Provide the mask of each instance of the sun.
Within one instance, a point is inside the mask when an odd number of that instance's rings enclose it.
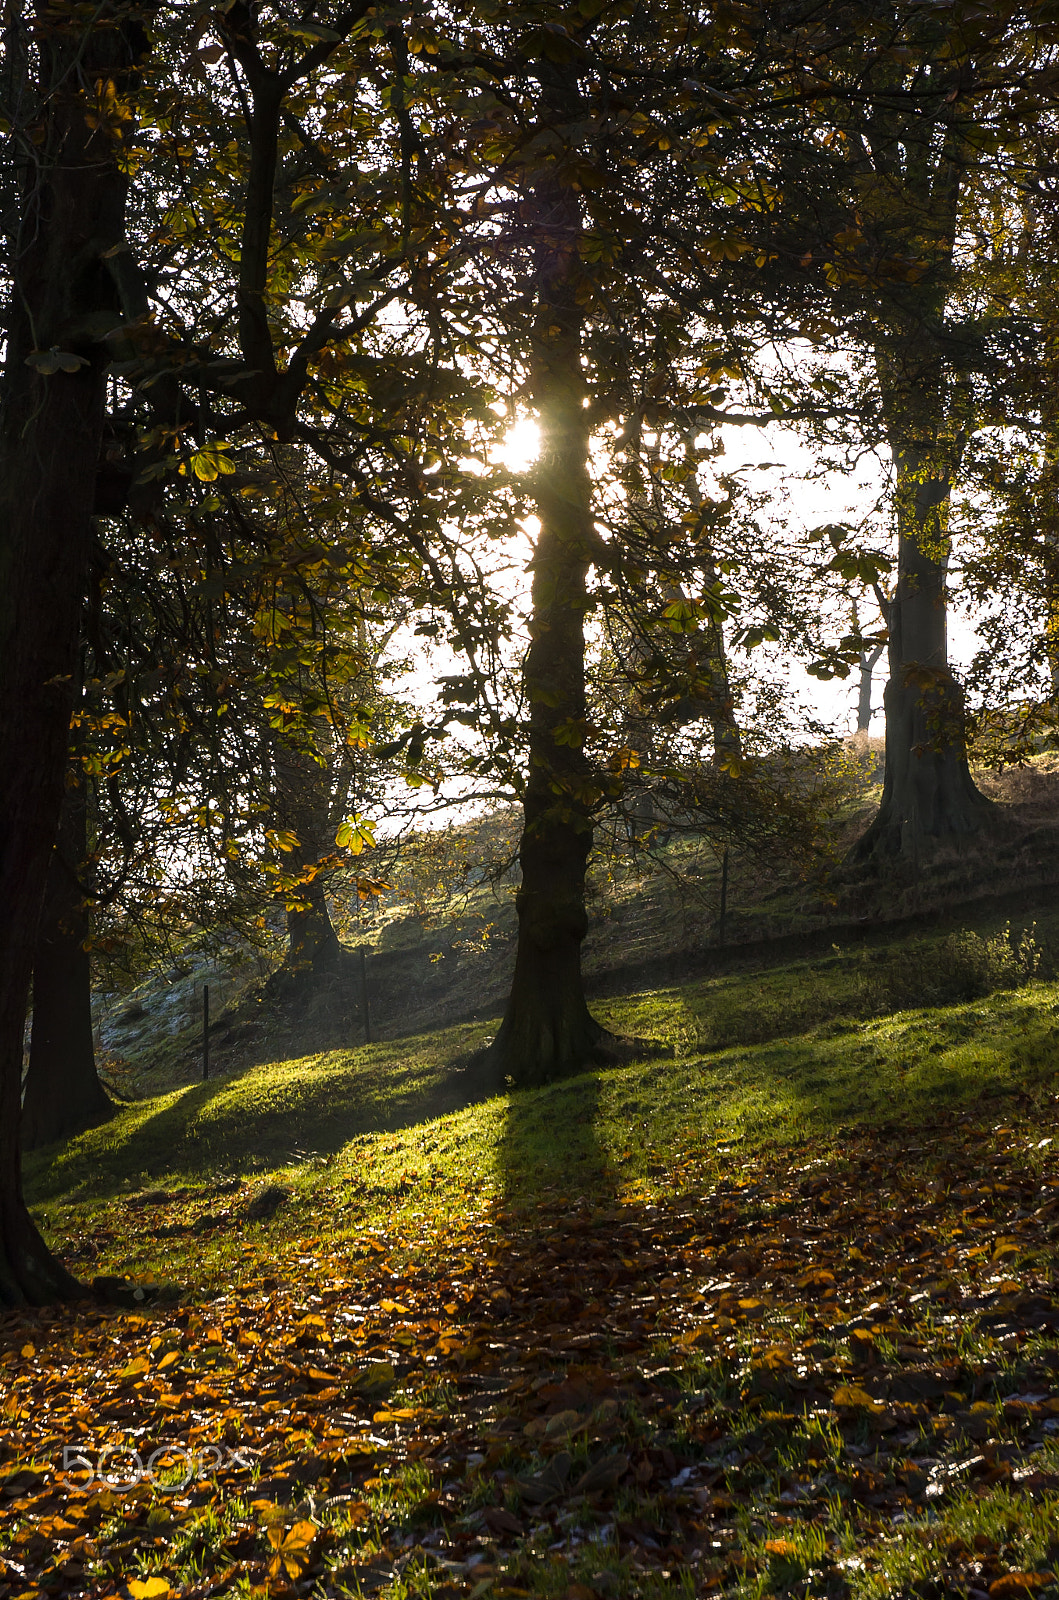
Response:
[[[537,460],[540,446],[539,425],[530,417],[520,417],[507,432],[496,454],[496,459],[511,472],[524,472]]]

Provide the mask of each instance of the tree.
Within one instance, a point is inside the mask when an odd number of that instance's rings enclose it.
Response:
[[[873,713],[872,692],[874,670],[885,649],[885,644],[882,640],[872,643],[870,647],[862,646],[858,654],[858,683],[856,732],[869,733]],[[852,612],[853,634],[860,637],[860,622],[857,603],[854,599]],[[878,598],[881,612],[885,622],[889,603],[880,591]]]
[[[8,55],[17,54],[19,98],[10,147],[18,168],[17,213],[8,228],[10,290],[0,447],[0,646],[5,714],[0,730],[0,1128],[0,1302],[11,1304],[78,1294],[78,1283],[49,1253],[23,1202],[19,1158],[23,1028],[45,883],[62,800],[83,596],[106,403],[106,353],[97,336],[124,314],[120,284],[109,264],[124,238],[127,179],[121,159],[128,114],[124,95],[148,44],[140,24],[120,5],[109,6],[86,28],[76,7],[58,4],[33,18],[14,9],[5,40]]]
[[[80,1292],[77,1283],[48,1253],[21,1199],[19,1146],[22,1037],[39,912],[61,804],[79,629],[93,511],[114,512],[113,499],[96,500],[103,479],[117,478],[149,521],[156,479],[182,466],[193,478],[224,475],[230,443],[219,430],[249,435],[267,461],[271,440],[295,428],[299,399],[329,342],[345,347],[393,296],[384,280],[405,270],[408,241],[368,272],[368,318],[342,320],[357,288],[335,295],[323,272],[314,274],[315,313],[306,332],[303,297],[285,329],[270,321],[266,302],[289,287],[301,246],[297,223],[284,249],[274,250],[280,146],[288,137],[306,153],[314,146],[290,105],[303,83],[342,50],[367,7],[336,11],[327,25],[293,19],[261,26],[252,6],[226,7],[218,22],[233,77],[223,112],[246,113],[242,140],[218,119],[208,92],[200,96],[203,123],[223,142],[203,150],[185,140],[188,62],[203,73],[194,16],[163,14],[154,42],[158,75],[138,95],[142,142],[151,141],[152,183],[136,183],[136,211],[127,216],[130,169],[144,170],[145,151],[130,149],[133,81],[149,45],[136,13],[115,2],[85,22],[77,8],[60,3],[35,16],[13,6],[5,37],[5,83],[19,183],[5,216],[10,284],[0,457],[0,650],[6,672],[0,774],[0,880],[4,909],[0,989],[0,1300],[16,1303]],[[151,393],[138,459],[104,463],[107,370],[118,364],[125,392]],[[203,195],[228,185],[219,213],[236,219],[234,248],[198,229],[195,206],[182,210],[184,176],[190,169],[201,179]],[[178,237],[187,274],[156,322],[144,262],[158,275]],[[357,441],[350,468],[370,490],[377,412],[349,419]],[[338,128],[346,148],[363,134],[347,121]],[[352,49],[371,56],[376,44],[370,32]],[[152,233],[143,218],[154,206],[164,214]],[[374,80],[361,95],[379,108]]]
[[[855,53],[831,59],[818,104],[846,155],[846,177],[836,190],[838,210],[827,209],[827,230],[805,257],[822,266],[830,291],[831,331],[851,336],[870,355],[874,380],[868,434],[878,429],[891,457],[897,550],[895,582],[887,613],[889,676],[885,691],[886,765],[881,810],[854,850],[860,861],[914,866],[941,847],[962,848],[990,826],[995,810],[971,779],[966,750],[964,695],[948,664],[947,628],[950,503],[968,441],[981,420],[991,364],[988,342],[994,309],[974,304],[974,273],[963,246],[973,211],[1002,166],[1012,87],[1026,71],[1023,18],[1002,8],[989,14],[894,7],[866,20]],[[855,80],[859,98],[830,100],[831,87]]]
[[[588,569],[615,573],[628,558],[621,541],[602,538],[603,508],[594,500],[589,457],[594,431],[620,411],[631,420],[646,404],[635,379],[657,369],[655,337],[629,343],[629,333],[653,315],[683,328],[684,360],[704,344],[732,359],[719,306],[731,286],[724,265],[750,251],[742,226],[770,209],[764,170],[749,173],[739,139],[745,125],[774,105],[765,51],[748,44],[742,16],[708,21],[661,5],[636,13],[577,17],[546,6],[488,30],[489,49],[469,44],[457,57],[488,87],[479,104],[488,119],[483,139],[496,165],[488,209],[474,196],[493,233],[501,216],[509,228],[478,247],[490,262],[504,262],[499,309],[508,345],[521,338],[525,353],[525,392],[538,421],[542,443],[532,487],[540,527],[531,563],[532,593],[523,679],[528,718],[518,942],[510,999],[483,1066],[497,1078],[529,1084],[610,1057],[620,1048],[590,1015],[581,985],[580,948],[586,927],[585,877],[594,817],[621,786],[622,752],[598,752],[586,714],[585,615],[592,607]],[[714,274],[699,294],[685,294],[672,264],[703,270],[702,239]],[[723,616],[719,575],[712,571],[690,612]],[[707,154],[719,102],[740,130]],[[682,383],[666,375],[660,414],[680,416]],[[688,175],[697,176],[702,203],[688,203]],[[532,306],[529,334],[513,313]]]
[[[68,776],[57,836],[48,870],[33,967],[33,1017],[28,1067],[22,1105],[22,1137],[24,1148],[32,1149],[80,1131],[112,1114],[114,1107],[97,1073],[91,1004],[88,899],[82,879],[89,853],[86,794],[83,775],[74,767]]]

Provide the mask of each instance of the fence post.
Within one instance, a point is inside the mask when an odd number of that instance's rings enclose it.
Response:
[[[210,1024],[209,1009],[209,985],[203,985],[203,1024],[202,1047],[202,1076],[204,1083],[209,1077],[209,1028]]]
[[[362,1010],[364,1031],[364,1042],[368,1045],[371,1041],[371,1029],[369,995],[367,971],[367,947],[363,945],[359,946],[360,965]]]

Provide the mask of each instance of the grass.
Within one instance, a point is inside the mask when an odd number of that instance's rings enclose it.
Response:
[[[1048,1593],[1044,1564],[1059,1560],[1059,1444],[1039,1405],[1032,1425],[1004,1401],[1036,1390],[1059,1365],[1055,1335],[1013,1333],[1002,1312],[1020,1286],[1052,1281],[1055,1253],[1036,1217],[1054,1165],[1059,990],[1033,942],[994,925],[614,999],[596,1009],[612,1030],[668,1042],[673,1054],[523,1092],[475,1099],[466,1059],[495,1026],[484,1023],[246,1068],[210,1083],[174,1088],[124,1107],[112,1121],[29,1161],[26,1184],[37,1216],[78,1269],[177,1281],[193,1309],[180,1308],[188,1385],[209,1386],[212,1357],[194,1344],[235,1295],[266,1331],[288,1316],[287,1353],[313,1343],[300,1318],[317,1302],[370,1310],[382,1259],[395,1302],[417,1295],[460,1329],[431,1322],[437,1352],[407,1374],[371,1427],[386,1434],[402,1407],[435,1419],[431,1453],[398,1452],[360,1477],[356,1502],[313,1500],[310,1515],[329,1530],[327,1595],[365,1595],[372,1561],[388,1564],[391,1600],[441,1594],[572,1596],[833,1596],[861,1600],[969,1592]],[[476,1372],[500,1361],[515,1411],[556,1376],[548,1329],[621,1305],[599,1332],[597,1363],[631,1387],[575,1403],[566,1435],[535,1417],[512,1433],[464,1415]],[[269,1554],[261,1500],[249,1492],[182,1509],[139,1565],[197,1582],[242,1549]],[[565,1454],[569,1482],[615,1449],[631,1464],[596,1522],[583,1496],[537,1512],[520,1487]],[[932,1367],[950,1374],[929,1406],[873,1399],[857,1386]],[[445,1516],[467,1570],[450,1583],[421,1542]],[[510,1290],[536,1313],[505,1312],[505,1289],[488,1286],[506,1260],[531,1262],[539,1249],[544,1264]],[[274,1184],[289,1196],[272,1220],[247,1220],[246,1198]],[[799,1261],[780,1259],[765,1291],[754,1252],[779,1250],[797,1223]],[[497,1498],[525,1527],[512,1550],[488,1531]],[[962,1314],[952,1297],[955,1279],[996,1313],[996,1327]],[[698,1552],[690,1567],[664,1555],[679,1523]],[[905,1507],[891,1518],[870,1509],[876,1489]],[[1041,1480],[1023,1493],[1011,1472],[1026,1460]],[[412,1335],[398,1330],[388,1359],[405,1360]],[[683,1255],[680,1228],[706,1230]],[[443,1269],[429,1241],[450,1238]],[[806,1261],[825,1270],[798,1289]],[[686,1469],[702,1489],[674,1489]],[[308,1252],[326,1239],[327,1269]]]
[[[490,1196],[519,1208],[544,1198],[583,1194],[597,1201],[649,1198],[672,1187],[675,1174],[700,1185],[768,1147],[832,1138],[857,1125],[929,1122],[940,1108],[950,1113],[1011,1092],[1041,1092],[1051,1081],[1059,1033],[1059,983],[1030,977],[1041,958],[1030,932],[998,930],[917,940],[611,1000],[595,1009],[614,1031],[669,1043],[673,1058],[588,1074],[539,1090],[474,1100],[465,1061],[497,1025],[484,1023],[251,1067],[211,1082],[172,1089],[123,1107],[113,1119],[61,1147],[28,1157],[25,1180],[32,1205],[62,1234],[93,1224],[113,1200],[158,1184],[188,1186],[187,1206],[209,1203],[219,1180],[232,1175],[289,1185],[303,1221],[319,1214],[341,1233],[424,1208],[441,1217]],[[175,1244],[153,1257],[147,1242],[118,1238],[103,1242],[100,1270],[175,1274],[213,1252],[198,1238],[192,1251]],[[908,1005],[917,988],[921,995],[950,997],[949,1003]],[[240,1240],[269,1237],[267,1224]]]

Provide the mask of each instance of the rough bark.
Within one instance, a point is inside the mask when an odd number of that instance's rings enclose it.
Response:
[[[529,713],[529,758],[520,853],[522,880],[517,896],[518,940],[512,987],[501,1028],[485,1059],[490,1071],[519,1085],[536,1084],[609,1058],[617,1044],[590,1014],[582,989],[581,948],[586,929],[585,881],[596,795],[583,745],[586,711],[584,616],[588,607],[587,576],[594,545],[588,460],[589,439],[581,358],[584,311],[578,299],[580,214],[576,193],[551,181],[539,184],[533,197],[542,241],[537,260],[538,305],[532,387],[541,440],[534,496],[540,527],[532,563],[530,643],[523,668]]]
[[[66,789],[57,840],[50,859],[33,969],[33,1014],[29,1062],[22,1105],[22,1139],[24,1148],[32,1149],[73,1135],[113,1114],[114,1107],[97,1074],[92,1023],[90,958],[86,945],[89,929],[89,914],[80,878],[87,855],[86,804],[83,785]]]
[[[293,834],[298,843],[283,864],[295,868],[298,874],[311,874],[333,849],[334,832],[328,827],[330,814],[329,773],[321,767],[307,748],[296,748],[277,739],[274,762],[274,816],[276,829]],[[323,986],[332,981],[341,960],[343,950],[330,918],[323,875],[317,875],[299,885],[297,892],[298,909],[287,911],[288,948],[282,968],[275,976],[274,989],[289,1001],[306,1001]]]
[[[995,809],[974,785],[967,760],[963,692],[947,663],[947,618],[948,508],[961,442],[947,423],[943,376],[939,358],[919,358],[906,350],[899,359],[880,353],[878,360],[884,411],[896,476],[898,563],[896,587],[889,608],[888,681],[884,693],[886,751],[884,789],[878,815],[854,851],[857,859],[899,860],[914,868],[942,848],[963,848],[989,825]]]
[[[0,657],[4,714],[0,727],[0,1304],[38,1303],[85,1292],[49,1251],[30,1216],[22,1194],[20,1144],[23,1033],[41,904],[61,806],[97,465],[101,451],[106,393],[106,349],[99,341],[101,312],[118,317],[118,298],[104,255],[123,240],[126,181],[115,158],[115,134],[85,118],[99,81],[123,84],[144,37],[99,14],[86,26],[75,9],[52,5],[38,19],[37,125],[22,130],[27,157],[22,170],[17,234],[12,241],[13,284],[0,432]],[[84,358],[77,370],[43,371],[26,357],[54,348]]]

